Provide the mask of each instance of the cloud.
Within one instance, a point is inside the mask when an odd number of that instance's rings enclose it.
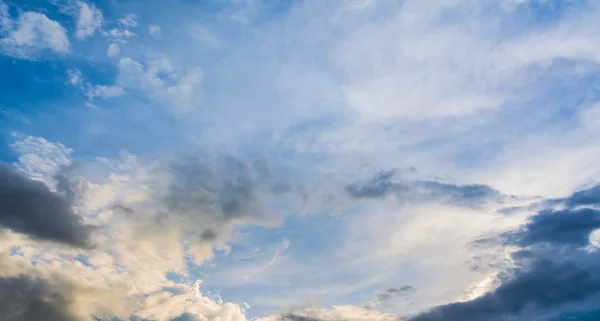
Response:
[[[127,43],[129,38],[136,36],[136,34],[127,29],[122,29],[114,28],[104,33],[107,37],[111,38],[113,42],[120,43]]]
[[[488,186],[482,185],[458,185],[434,181],[409,180],[403,181],[402,180],[392,181],[393,176],[395,175],[395,171],[381,171],[376,173],[373,177],[366,182],[349,184],[346,188],[347,193],[354,199],[382,198],[390,194],[394,195],[398,201],[408,203],[418,203],[436,201],[434,202],[453,204],[460,206],[471,207],[481,207],[486,205],[486,203],[501,203],[510,197],[504,195]]]
[[[513,242],[518,239],[517,244],[521,246],[528,246],[543,243],[548,243],[556,246],[561,245],[568,245],[581,246],[589,243],[589,237],[592,232],[600,227],[600,212],[592,209],[578,209],[576,210],[564,210],[560,211],[544,210],[533,216],[523,231],[507,235],[508,241]]]
[[[227,155],[222,155],[215,158],[201,157],[192,157],[182,161],[174,161],[169,170],[169,178],[167,192],[162,200],[163,204],[168,212],[171,220],[176,220],[183,230],[183,234],[194,242],[215,241],[225,241],[230,237],[233,227],[242,224],[271,224],[272,220],[277,221],[278,217],[275,213],[270,214],[266,207],[269,198],[275,195],[270,191],[271,185],[276,183],[271,181],[260,172],[254,165]],[[199,226],[204,230],[198,231]]]
[[[161,30],[160,26],[156,25],[149,25],[148,28],[148,33],[152,36],[156,38],[161,36]]]
[[[505,244],[516,245],[522,247],[544,244],[556,247],[564,246],[577,248],[589,244],[591,235],[595,230],[600,229],[600,211],[592,207],[600,204],[600,184],[586,189],[575,192],[569,198],[549,200],[535,207],[546,206],[531,217],[520,229],[507,232],[499,236],[484,241],[495,242],[498,238]],[[561,209],[555,207],[566,207]]]
[[[390,288],[377,294],[377,300],[380,302],[388,300],[399,297],[408,293],[414,292],[416,290],[414,287],[410,286],[401,286],[403,287],[395,288]]]
[[[96,31],[101,28],[103,21],[103,15],[101,11],[93,5],[80,1],[79,4],[79,15],[77,19],[76,32],[76,37],[80,40],[93,36]]]
[[[111,43],[107,49],[107,56],[111,58],[117,57],[120,53],[120,48],[117,44],[113,43]]]
[[[24,173],[29,177],[35,180],[41,181],[55,190],[55,174],[62,168],[67,168],[72,165],[71,156],[73,150],[60,143],[53,143],[41,137],[14,135],[18,140],[10,146],[18,153],[18,162],[14,165],[18,170]]]
[[[506,244],[517,246],[521,249],[511,254],[513,267],[500,276],[500,285],[495,289],[473,300],[439,306],[408,320],[414,321],[455,320],[502,320],[509,316],[518,317],[514,320],[529,320],[532,316],[555,315],[564,311],[569,311],[570,306],[584,304],[577,309],[583,311],[590,309],[585,306],[587,301],[600,295],[600,274],[595,267],[600,261],[599,253],[595,250],[590,251],[586,250],[591,241],[591,232],[600,228],[600,215],[598,211],[588,208],[569,208],[562,210],[544,209],[533,215],[523,227],[511,232],[500,234],[499,238]],[[598,205],[598,186],[574,193],[562,202],[568,206]]]
[[[68,69],[66,73],[67,77],[67,83],[77,88],[82,88],[83,84],[83,77],[81,71],[77,69]]]
[[[32,180],[12,170],[7,165],[0,165],[0,196],[3,206],[0,212],[0,225],[13,231],[26,234],[32,238],[57,242],[84,248],[91,247],[91,234],[94,228],[83,223],[82,218],[73,212],[73,192],[69,183],[64,181],[65,175],[56,176],[59,182],[57,193],[53,192],[41,182]]]
[[[230,185],[219,179],[205,187],[216,188],[220,197],[210,198],[208,203],[192,201],[194,192],[169,191],[168,195],[182,195],[185,200],[177,201],[161,193],[173,186],[186,186],[183,182],[170,180],[171,167],[143,167],[136,158],[123,152],[121,161],[101,159],[101,163],[112,168],[105,183],[85,181],[86,188],[79,191],[69,184],[71,177],[67,175],[52,179],[56,170],[55,161],[62,162],[62,157],[71,153],[64,146],[33,137],[25,137],[14,145],[23,154],[19,164],[23,171],[37,172],[39,181],[50,181],[57,194],[68,199],[77,198],[76,207],[88,221],[102,224],[103,228],[97,232],[97,245],[92,250],[47,246],[13,233],[4,234],[0,253],[11,251],[10,258],[15,264],[1,260],[5,258],[0,254],[0,275],[21,278],[48,289],[51,294],[39,293],[44,298],[51,296],[58,301],[44,301],[51,305],[47,307],[49,315],[54,311],[66,320],[87,320],[93,316],[123,320],[136,317],[160,321],[167,321],[183,315],[194,320],[223,319],[245,321],[244,308],[234,303],[225,302],[218,296],[201,294],[199,287],[200,282],[176,282],[169,279],[169,274],[176,274],[185,279],[189,277],[186,262],[193,254],[200,261],[210,258],[216,242],[226,243],[228,235],[218,234],[217,241],[201,230],[215,222],[244,219],[245,203],[248,188],[242,187],[238,193],[234,182],[237,177],[244,181],[244,175],[232,165],[218,170],[211,165],[199,168],[192,166],[181,175],[193,174],[195,170],[216,174],[215,178],[228,173],[234,176]],[[30,303],[30,310],[18,310],[19,316],[28,320],[38,309]],[[32,294],[19,298],[19,304],[39,300]],[[178,211],[169,212],[165,197],[172,201]],[[32,171],[37,165],[47,164],[48,171]],[[219,219],[210,216],[221,211],[224,217]],[[212,202],[222,204],[211,211]],[[186,217],[188,205],[190,214],[199,217]],[[228,229],[214,229],[219,233],[225,233]],[[62,296],[54,295],[52,291],[59,291]],[[197,193],[208,193],[198,188]],[[38,181],[33,181],[41,186],[46,186]],[[197,173],[196,178],[205,177]],[[202,206],[193,209],[194,204]]]
[[[25,59],[34,59],[47,50],[60,54],[66,54],[70,49],[70,43],[68,38],[66,29],[61,26],[59,22],[49,19],[46,15],[31,11],[27,11],[20,14],[19,18],[11,24],[6,21],[11,17],[7,17],[6,13],[1,14],[4,18],[3,27],[13,26],[6,31],[7,37],[0,39],[0,45],[5,53],[12,56]]]
[[[12,261],[9,256],[0,254],[0,264],[3,268],[0,278],[0,320],[13,321],[43,320],[56,321],[80,321],[87,320],[94,315],[100,316],[112,309],[119,317],[124,310],[118,306],[120,301],[122,302],[121,289],[113,288],[112,292],[85,284],[79,280],[57,273],[47,273],[43,270],[35,270],[25,265]]]
[[[119,19],[119,23],[124,26],[128,28],[132,28],[137,26],[138,25],[137,20],[137,18],[135,14],[129,14],[124,17]]]
[[[86,94],[90,100],[98,97],[106,99],[111,98],[122,96],[126,94],[126,91],[122,87],[116,86],[95,85],[93,86],[89,86],[87,90]]]
[[[532,308],[536,316],[544,315],[543,311],[557,308],[564,304],[584,301],[600,293],[600,277],[593,265],[585,264],[579,261],[572,262],[568,261],[558,261],[547,259],[538,259],[532,263],[530,268],[517,272],[510,281],[504,283],[493,292],[468,302],[451,304],[435,308],[431,311],[410,319],[412,321],[461,320],[467,321],[474,320],[500,320],[504,317],[527,312],[526,308]],[[523,319],[530,319],[526,315]]]
[[[8,4],[7,6],[5,2],[0,2],[0,33],[2,33],[7,32],[7,31],[12,29],[13,25],[13,22],[10,16]]]
[[[600,204],[600,185],[596,185],[596,186],[576,192],[569,197],[565,201],[567,206],[572,207],[595,205]]]
[[[200,105],[201,98],[202,72],[198,69],[192,69],[185,71],[175,69],[167,57],[151,60],[145,64],[127,57],[120,59],[118,66],[119,73],[116,85],[133,89],[160,102],[166,103],[167,107],[174,113],[179,114],[193,110]]]
[[[92,99],[115,97],[127,92],[127,99],[111,99],[116,108],[97,110],[72,109],[81,95],[43,99],[57,108],[32,109],[32,126],[7,123],[6,127],[58,137],[80,147],[90,179],[72,211],[83,217],[83,222],[105,227],[96,233],[98,248],[88,251],[39,242],[8,230],[2,230],[0,247],[19,262],[43,271],[62,270],[80,281],[106,289],[127,282],[126,298],[135,305],[127,316],[169,320],[185,313],[184,319],[243,318],[244,310],[200,292],[190,279],[205,278],[209,290],[223,289],[223,296],[241,302],[248,292],[254,309],[263,315],[306,301],[324,305],[380,299],[391,304],[376,306],[385,312],[411,314],[430,307],[460,301],[455,307],[431,310],[458,315],[462,309],[488,309],[494,318],[527,318],[597,298],[593,289],[585,289],[578,299],[564,283],[581,284],[580,274],[593,285],[597,226],[597,195],[590,189],[563,200],[575,187],[597,183],[599,154],[593,79],[598,70],[597,3],[571,1],[558,7],[543,1],[478,1],[351,1],[347,3],[312,1],[284,5],[242,0],[209,8],[187,1],[126,6],[141,17],[128,20],[121,5],[112,6],[103,32],[107,39],[89,36],[69,59],[32,73],[16,64],[25,79],[56,79],[42,71],[71,67],[67,81]],[[23,152],[19,164],[31,179],[44,181],[51,193],[66,194],[63,184],[52,177],[68,152],[48,143],[36,145],[39,153]],[[375,320],[382,312],[333,308],[290,312],[287,317],[332,320]],[[222,144],[239,155],[233,162],[202,156],[163,162],[174,149],[187,151],[199,146]],[[283,169],[267,179],[247,159],[262,152],[304,168],[299,174]],[[373,163],[375,168],[395,168],[416,165],[435,179],[382,171],[363,182],[350,179],[362,162]],[[258,246],[264,249],[284,238],[294,245],[283,252],[284,244],[228,270],[232,256]],[[535,274],[550,260],[550,268],[555,287],[539,286]],[[410,302],[394,299],[394,286],[406,284],[416,287]],[[19,28],[6,9],[2,24],[6,37]],[[473,238],[492,235],[496,242],[488,247],[468,247]],[[93,138],[76,130],[87,123],[107,129]],[[523,206],[527,199],[510,195],[532,195],[558,199]],[[511,301],[502,289],[520,289],[525,305]],[[277,190],[278,181],[311,181],[300,189],[294,185]],[[144,21],[159,21],[169,41],[154,40],[160,29]],[[122,147],[140,152],[140,159],[124,153],[121,160],[114,154]],[[298,202],[287,198],[299,189],[307,196]],[[186,115],[182,117],[165,116],[159,108]],[[43,95],[63,95],[46,85]],[[136,37],[137,29],[147,27],[148,36]],[[494,207],[514,206],[510,215]],[[51,7],[40,12],[55,20]],[[515,308],[508,313],[495,299]],[[299,212],[297,204],[317,205]],[[106,162],[93,160],[93,156],[107,156]]]
[[[95,85],[91,84],[84,79],[82,72],[78,69],[68,69],[66,73],[67,75],[67,83],[82,91],[87,97],[88,101],[91,101],[97,98],[108,99],[122,96],[127,93],[123,87],[116,85]],[[111,57],[119,54],[119,47],[114,43],[107,49],[107,55]]]
[[[0,304],[2,307],[2,320],[26,321],[31,320],[66,321],[80,321],[84,319],[73,314],[70,310],[70,306],[73,299],[71,290],[59,287],[55,288],[46,280],[31,278],[24,276],[17,277],[4,277],[0,278]]]
[[[336,321],[340,320],[349,321],[400,321],[399,317],[395,315],[382,313],[373,310],[350,306],[334,306],[332,310],[324,309],[318,309],[314,308],[302,309],[295,311],[284,313],[278,315],[265,318],[260,318],[256,321]]]

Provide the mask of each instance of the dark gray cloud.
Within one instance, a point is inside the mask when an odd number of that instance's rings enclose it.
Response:
[[[208,211],[219,214],[224,221],[236,219],[255,212],[257,205],[259,182],[252,168],[246,164],[231,157],[222,157],[216,165],[212,164],[201,158],[191,158],[181,164],[175,164],[172,168],[172,179],[166,201],[168,209],[174,212],[195,212]]]
[[[483,296],[467,302],[454,303],[437,307],[414,317],[409,321],[454,321],[505,320],[509,317],[516,317],[520,320],[530,320],[532,316],[537,316],[550,313],[562,313],[571,306],[583,303],[600,295],[600,253],[596,251],[589,251],[585,249],[589,244],[590,233],[600,227],[600,212],[594,209],[582,207],[599,204],[598,193],[600,189],[596,187],[577,192],[568,198],[560,200],[552,200],[546,203],[547,206],[562,205],[567,208],[559,210],[548,208],[540,211],[531,217],[525,225],[515,231],[502,234],[497,237],[499,243],[507,245],[517,245],[523,249],[511,255],[514,263],[517,267],[503,272],[498,288]],[[585,310],[575,311],[580,315],[587,315]]]
[[[289,313],[287,314],[281,314],[283,315],[279,316],[278,321],[323,321],[320,319],[311,317],[303,316]],[[342,321],[344,320],[340,320],[338,321]]]
[[[163,199],[166,209],[170,216],[175,216],[190,227],[197,229],[195,234],[198,239],[204,241],[212,241],[217,240],[225,227],[232,223],[241,222],[249,222],[260,223],[269,221],[270,213],[265,208],[265,203],[274,195],[281,195],[287,193],[289,189],[281,188],[282,184],[275,181],[268,163],[263,161],[257,162],[246,162],[227,155],[222,155],[216,158],[202,157],[191,157],[181,161],[174,162],[170,169],[171,178],[166,195]]]
[[[590,207],[585,207],[599,204],[600,200],[600,189],[598,185],[591,188],[573,193],[569,198],[554,200],[549,200],[543,203],[549,208],[541,209],[537,214],[530,217],[527,223],[518,230],[502,234],[497,240],[501,243],[522,246],[531,246],[543,244],[554,246],[563,246],[580,247],[588,245],[589,241],[589,235],[595,230],[600,228],[600,211]],[[553,209],[554,206],[561,206],[565,208],[558,210]]]
[[[217,232],[211,229],[205,229],[200,235],[200,237],[204,240],[208,241],[212,241],[216,240],[217,236]]]
[[[71,305],[74,299],[72,290],[66,285],[57,286],[43,279],[23,275],[14,277],[0,277],[0,321],[33,321],[37,320],[52,321],[82,321],[77,317],[70,312]]]
[[[600,211],[586,208],[582,209],[569,209],[557,211],[549,210],[544,210],[533,216],[522,230],[504,235],[506,242],[522,246],[529,246],[542,243],[558,245],[560,244],[565,245],[584,246],[589,243],[589,234],[600,227]]]
[[[477,208],[490,201],[501,201],[507,197],[501,193],[485,185],[458,185],[432,181],[419,180],[411,181],[393,180],[396,171],[389,170],[376,173],[372,178],[365,182],[349,184],[346,188],[347,193],[354,199],[375,198],[380,198],[392,194],[401,202],[421,202],[434,201],[444,203],[448,203],[460,206]]]
[[[348,185],[346,189],[350,196],[357,198],[377,198],[386,196],[394,190],[397,185],[391,181],[396,172],[392,170],[384,170],[376,173],[371,179],[366,182],[362,183],[356,183]]]
[[[134,210],[130,207],[124,205],[122,204],[116,203],[112,205],[109,208],[119,213],[126,214],[124,215],[129,215],[133,214]]]
[[[379,292],[377,295],[377,301],[381,302],[404,296],[415,291],[416,290],[414,287],[410,286],[404,286],[400,287],[390,288],[384,291]]]
[[[600,293],[600,275],[596,264],[592,264],[569,260],[556,262],[551,259],[536,259],[528,268],[521,271],[517,271],[515,275],[494,291],[471,301],[451,304],[437,307],[430,311],[409,319],[411,321],[450,321],[459,320],[463,321],[498,320],[503,320],[508,316],[513,316],[532,311],[535,314],[545,310],[557,308],[562,305],[584,301]]]
[[[57,174],[57,192],[51,191],[45,184],[31,179],[14,171],[5,165],[0,164],[0,226],[7,228],[16,232],[26,234],[32,238],[37,239],[57,242],[83,248],[90,248],[90,237],[94,227],[84,224],[81,218],[75,214],[72,207],[76,197],[76,192],[66,172]]]
[[[596,205],[600,204],[600,184],[591,188],[576,192],[567,199],[565,201],[566,204],[571,207],[580,206],[592,205]]]

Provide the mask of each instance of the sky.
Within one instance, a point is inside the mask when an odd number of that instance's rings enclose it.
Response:
[[[107,0],[0,0],[0,321],[597,321],[600,317],[600,55],[600,0]]]

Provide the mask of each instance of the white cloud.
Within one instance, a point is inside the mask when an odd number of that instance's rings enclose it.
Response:
[[[93,36],[96,31],[101,28],[103,21],[103,15],[101,11],[93,5],[80,1],[79,4],[80,9],[79,14],[77,21],[76,32],[76,37],[81,40],[85,39],[89,37]]]
[[[83,84],[83,76],[80,70],[78,69],[68,69],[66,74],[68,79],[67,80],[69,84],[77,88],[82,88]]]
[[[97,97],[104,98],[112,98],[122,96],[126,93],[122,87],[116,86],[95,85],[88,88],[86,93],[89,99],[93,99]]]
[[[59,168],[71,164],[70,156],[73,150],[59,143],[50,142],[41,137],[30,137],[32,136],[23,137],[18,135],[14,136],[20,139],[11,146],[19,155],[16,167],[28,176],[34,179],[42,181],[52,187],[52,177]]]
[[[0,34],[8,31],[12,29],[13,25],[13,22],[10,16],[9,11],[9,7],[4,2],[0,2]]]
[[[137,20],[137,18],[135,14],[129,14],[124,17],[120,19],[119,18],[119,23],[127,28],[132,28],[137,26],[138,25]]]
[[[118,44],[114,43],[111,43],[107,49],[107,56],[111,58],[113,58],[119,56],[120,52],[120,48]]]
[[[526,68],[534,66],[546,66],[556,59],[563,58],[578,60],[585,59],[600,62],[600,47],[594,45],[600,36],[593,28],[580,28],[581,24],[567,18],[561,23],[536,34],[512,37],[499,36],[503,43],[497,43],[498,38],[491,38],[484,33],[469,32],[461,21],[456,21],[453,25],[443,29],[437,27],[438,15],[445,10],[428,10],[413,2],[408,2],[397,15],[372,23],[350,33],[334,47],[336,60],[349,75],[345,93],[348,104],[361,118],[379,121],[394,118],[418,120],[448,116],[458,116],[471,114],[485,108],[497,108],[507,101],[527,98],[516,94],[513,86],[523,86],[523,82],[533,82],[536,78],[526,73]],[[491,27],[484,17],[475,16],[464,23],[476,23],[483,31]],[[487,4],[459,3],[483,15]],[[570,18],[576,20],[594,18],[587,16]],[[449,10],[456,7],[448,3]]]
[[[56,21],[49,19],[46,15],[36,12],[28,11],[21,14],[15,23],[13,28],[9,30],[5,38],[0,39],[0,44],[2,48],[7,54],[22,58],[34,58],[44,50],[50,50],[56,53],[63,54],[69,52],[70,44],[66,30]]]
[[[175,113],[183,113],[191,110],[199,105],[201,98],[202,72],[198,69],[191,69],[187,71],[178,71],[173,68],[170,61],[167,57],[151,60],[146,65],[127,57],[119,60],[119,75],[116,84],[125,88],[131,88],[140,91],[145,95],[166,103],[168,107]]]
[[[92,100],[99,98],[107,99],[122,96],[126,94],[126,91],[121,86],[113,85],[93,85],[84,80],[82,72],[78,69],[67,69],[67,83],[76,88],[80,90],[86,95],[88,99],[88,104]],[[111,54],[115,55],[115,49],[113,46],[112,51],[110,46],[108,52],[109,57],[112,57]],[[116,48],[116,54],[118,54],[118,45]]]
[[[112,41],[121,43],[125,43],[129,40],[127,39],[134,37],[136,34],[127,29],[122,29],[114,28],[104,33],[105,35],[106,36],[112,39]]]
[[[148,33],[152,36],[156,38],[160,37],[161,33],[161,29],[160,26],[151,24],[151,25],[148,26]]]

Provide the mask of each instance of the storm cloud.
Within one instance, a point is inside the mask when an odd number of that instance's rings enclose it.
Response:
[[[501,285],[493,291],[473,300],[440,306],[409,319],[413,321],[425,321],[460,320],[464,321],[489,320],[503,320],[507,315],[527,319],[527,314],[542,315],[558,310],[566,310],[570,304],[583,303],[600,295],[600,255],[597,250],[585,250],[590,245],[589,234],[600,227],[600,212],[590,208],[581,208],[582,205],[596,205],[600,200],[600,188],[596,187],[574,193],[571,197],[561,200],[566,209],[556,210],[549,208],[540,211],[531,217],[525,225],[516,230],[498,236],[502,244],[519,246],[521,250],[511,254],[516,268],[504,272]]]
[[[511,280],[503,284],[496,290],[474,300],[462,303],[455,303],[438,307],[433,310],[410,319],[412,321],[460,320],[464,321],[495,320],[505,316],[518,314],[532,309],[538,311],[558,307],[565,304],[583,301],[595,295],[600,293],[600,275],[595,264],[582,265],[579,261],[556,262],[549,259],[539,259],[534,262],[531,267],[523,271],[519,271]]]
[[[54,192],[41,182],[33,180],[13,170],[7,166],[0,164],[0,226],[16,232],[25,234],[34,239],[56,242],[82,248],[91,248],[90,238],[93,227],[83,223],[82,218],[75,214],[73,210],[74,191],[65,177],[60,175],[57,179],[57,189],[63,193]]]

